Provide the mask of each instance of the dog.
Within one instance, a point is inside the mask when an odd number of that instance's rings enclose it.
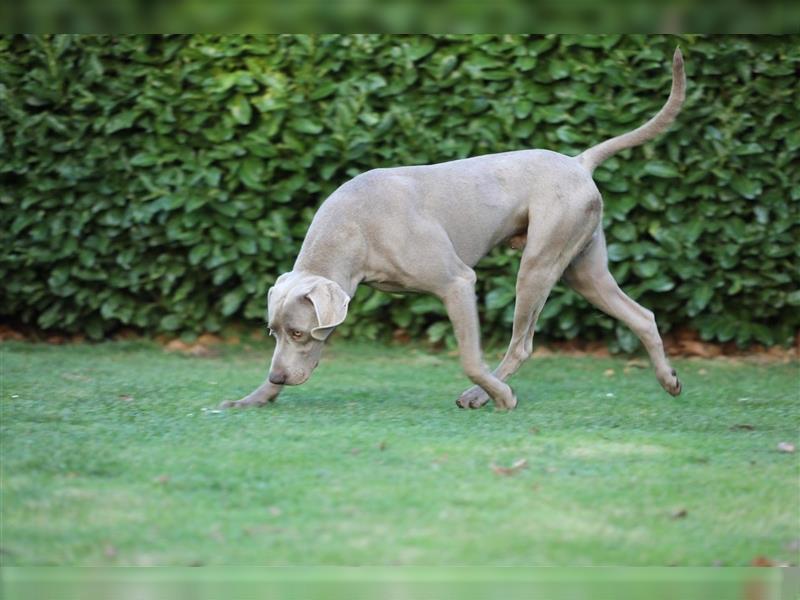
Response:
[[[507,381],[531,355],[535,324],[552,287],[561,279],[595,306],[629,326],[646,347],[660,385],[674,397],[681,392],[681,382],[667,360],[653,314],[621,291],[608,269],[606,244],[602,226],[602,197],[592,178],[593,169],[620,150],[640,145],[666,130],[676,117],[684,101],[686,82],[682,53],[677,48],[673,57],[671,91],[665,105],[651,120],[636,129],[593,146],[575,157],[540,149],[503,152],[430,165],[383,168],[368,171],[343,184],[323,202],[312,221],[292,271],[280,276],[268,293],[268,328],[277,341],[268,377],[255,391],[238,401],[223,403],[229,407],[263,405],[276,399],[284,385],[304,384],[319,362],[324,342],[346,317],[349,302],[360,282],[381,290],[431,293],[442,300],[453,326],[463,370],[474,385],[455,401],[460,408],[481,408],[491,399],[498,410],[514,409],[518,401]],[[492,373],[482,360],[473,266],[502,241],[522,249],[511,340],[502,361]]]

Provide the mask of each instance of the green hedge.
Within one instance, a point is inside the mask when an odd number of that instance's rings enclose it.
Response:
[[[605,199],[605,221],[613,272],[625,290],[655,312],[663,331],[679,326],[698,329],[706,340],[787,343],[800,324],[798,281],[800,173],[798,166],[800,37],[442,36],[4,36],[0,38],[0,168],[2,316],[43,328],[103,336],[122,326],[183,333],[217,330],[229,320],[263,320],[268,286],[291,266],[314,210],[327,194],[350,177],[374,167],[435,162],[496,151],[541,147],[571,154],[642,123],[664,103],[670,83],[669,61],[676,43],[682,44],[690,83],[686,105],[674,129],[656,141],[613,158],[595,173]],[[342,332],[374,338],[400,328],[435,341],[450,335],[440,302],[425,296],[394,297],[361,287]],[[541,315],[540,330],[549,337],[610,338],[626,349],[636,345],[628,331],[559,286]],[[498,248],[479,267],[479,289],[485,336],[501,341],[509,337],[518,253]]]

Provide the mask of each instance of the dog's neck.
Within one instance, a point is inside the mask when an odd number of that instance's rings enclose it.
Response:
[[[328,227],[315,220],[310,227],[294,265],[294,270],[324,277],[336,283],[352,298],[358,285],[364,279],[364,242],[360,232],[356,227]]]
[[[293,268],[293,271],[305,273],[311,275],[320,276],[330,280],[338,284],[351,299],[363,277],[353,272],[346,260],[341,262],[322,259],[323,260],[310,259],[307,254],[301,253],[297,259]]]

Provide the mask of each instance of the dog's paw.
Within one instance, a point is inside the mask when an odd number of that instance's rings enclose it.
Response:
[[[489,402],[490,398],[484,390],[478,386],[473,386],[473,387],[464,392],[456,401],[456,405],[460,408],[466,408],[475,409],[480,408]]]
[[[499,411],[506,411],[513,410],[517,405],[518,401],[516,395],[510,387],[509,389],[510,395],[502,402],[495,401],[495,409]]]
[[[677,376],[675,369],[672,369],[668,375],[658,379],[664,389],[673,396],[679,396],[682,390],[682,385]]]

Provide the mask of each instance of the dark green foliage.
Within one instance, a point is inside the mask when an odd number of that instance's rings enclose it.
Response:
[[[539,146],[571,154],[645,122],[667,99],[673,46],[682,44],[689,80],[687,104],[670,134],[609,160],[595,174],[605,199],[605,218],[612,269],[625,290],[655,312],[663,330],[683,325],[698,329],[706,339],[784,344],[799,326],[798,226],[800,122],[797,76],[800,59],[799,37],[442,36],[314,36],[170,36],[164,37],[50,36],[0,37],[0,184],[3,295],[0,314],[47,329],[85,331],[96,339],[124,324],[150,331],[194,332],[219,329],[227,319],[263,319],[267,290],[279,273],[290,269],[315,208],[332,190],[352,176],[374,167],[437,162],[491,152]],[[434,340],[450,335],[439,301],[421,295],[396,298],[362,287],[342,332],[370,337],[401,327]],[[542,314],[539,330],[550,337],[602,337],[614,332],[623,349],[636,345],[628,331],[559,286]],[[518,254],[500,248],[480,263],[479,283],[485,335],[499,341],[509,336]]]

